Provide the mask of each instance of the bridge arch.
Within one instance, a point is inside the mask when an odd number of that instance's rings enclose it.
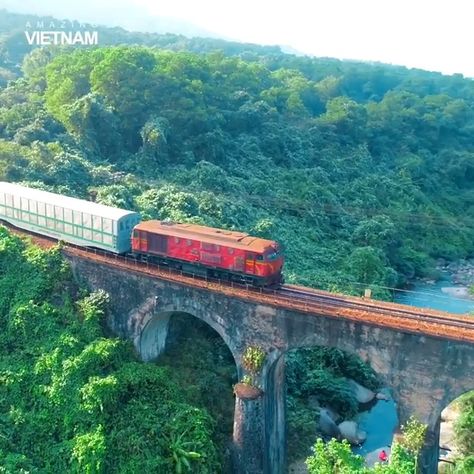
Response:
[[[438,445],[440,449],[439,457],[440,461],[438,465],[440,472],[446,472],[445,467],[450,464],[455,464],[455,460],[453,455],[456,451],[453,452],[453,448],[459,448],[455,441],[454,428],[465,407],[459,406],[462,398],[466,396],[468,397],[470,406],[474,403],[474,383],[472,389],[463,393],[451,401],[440,413],[439,423],[440,427],[438,435]],[[473,443],[468,441],[469,445]]]
[[[176,305],[172,305],[156,306],[144,316],[134,338],[134,344],[142,360],[149,361],[156,359],[165,350],[170,320],[174,314],[185,314],[192,318],[196,318],[206,324],[220,336],[231,353],[238,370],[239,366],[239,356],[231,338],[220,322],[218,315],[211,315],[203,308],[196,307],[196,305],[189,305],[184,302],[184,304]]]
[[[265,473],[285,473],[287,468],[287,439],[288,433],[287,414],[286,358],[289,353],[306,349],[325,348],[336,349],[355,357],[372,368],[380,382],[380,389],[388,388],[395,403],[395,411],[397,407],[397,402],[393,395],[394,391],[389,382],[387,375],[390,368],[390,362],[392,357],[391,350],[387,349],[383,355],[370,350],[370,347],[358,346],[352,340],[335,343],[327,338],[327,333],[315,333],[301,337],[288,347],[283,350],[274,350],[268,353],[265,366],[262,372],[262,386],[266,394],[264,411],[267,418],[265,425],[265,441],[268,455],[265,461]],[[307,439],[308,448],[315,439]],[[346,378],[355,378],[346,373]],[[393,415],[398,420],[398,413]]]
[[[216,422],[215,434],[217,440],[227,440],[217,445],[222,456],[223,472],[230,472],[234,453],[230,448],[234,435],[234,422],[236,415],[236,407],[232,387],[237,381],[237,365],[235,357],[219,331],[205,320],[182,310],[182,306],[173,307],[169,306],[153,312],[144,320],[144,325],[138,340],[141,360],[171,367],[179,381],[183,380],[194,386],[191,391],[193,395],[191,402],[206,409],[209,414]]]

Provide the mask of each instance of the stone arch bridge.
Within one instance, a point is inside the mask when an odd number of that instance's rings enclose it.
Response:
[[[257,345],[263,348],[267,355],[260,379],[263,395],[253,400],[236,397],[233,440],[235,453],[235,471],[240,474],[281,474],[286,471],[285,448],[285,387],[283,354],[289,350],[302,347],[321,346],[335,347],[359,356],[373,367],[385,386],[389,386],[396,402],[399,419],[402,424],[411,414],[428,424],[428,439],[422,460],[422,472],[431,474],[437,471],[440,414],[443,408],[466,391],[474,390],[474,342],[452,340],[439,335],[409,332],[369,320],[351,318],[349,314],[329,314],[325,311],[306,311],[300,308],[284,307],[270,296],[253,295],[230,288],[224,290],[216,285],[191,279],[172,280],[152,275],[143,265],[132,269],[109,257],[102,260],[65,249],[65,253],[71,263],[76,279],[94,290],[103,289],[111,295],[111,308],[108,324],[118,336],[132,340],[143,360],[147,361],[156,358],[165,347],[169,318],[175,312],[189,313],[210,325],[223,339],[233,355],[240,380],[244,372],[240,361],[246,346]],[[468,335],[474,341],[474,327]]]

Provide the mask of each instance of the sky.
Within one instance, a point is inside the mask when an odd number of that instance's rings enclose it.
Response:
[[[472,0],[228,0],[24,0],[0,0],[0,7],[20,13],[48,14],[58,18],[73,18],[80,21],[121,26],[129,29],[150,31],[163,24],[159,17],[166,17],[167,28],[177,33],[183,26],[188,33],[261,44],[277,44],[290,47],[305,54],[346,59],[376,61],[442,72],[446,74],[461,73],[468,77],[474,77],[474,35],[473,16],[474,5]]]

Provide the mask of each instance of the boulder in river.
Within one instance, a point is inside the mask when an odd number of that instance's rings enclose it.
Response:
[[[442,287],[441,290],[443,293],[453,297],[460,298],[469,298],[470,296],[468,288],[463,286],[459,286],[461,287]]]
[[[330,437],[339,438],[340,434],[339,428],[334,421],[331,416],[327,409],[321,407],[320,412],[319,423],[319,427],[322,433]]]
[[[341,436],[348,440],[352,445],[360,445],[365,441],[367,437],[367,433],[363,431],[358,429],[357,423],[353,421],[344,421],[338,425],[339,430],[341,434]]]
[[[347,379],[350,386],[358,402],[362,404],[368,403],[372,401],[375,397],[375,393],[359,384],[351,379]]]
[[[454,425],[457,419],[460,415],[459,408],[456,404],[451,404],[442,411],[441,414],[440,433],[439,442],[440,448],[447,451],[447,452],[440,455],[440,457],[447,458],[453,457],[457,449],[455,442]]]
[[[341,421],[342,421],[342,416],[331,408],[332,407],[325,406],[321,407],[324,408],[329,416],[333,419],[333,421],[337,423]]]

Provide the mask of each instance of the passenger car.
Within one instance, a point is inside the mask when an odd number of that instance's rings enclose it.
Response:
[[[130,252],[131,247],[130,236],[133,228],[141,219],[138,213],[44,191],[6,182],[0,182],[0,218],[18,227],[79,245],[96,247],[115,253],[123,253]]]

